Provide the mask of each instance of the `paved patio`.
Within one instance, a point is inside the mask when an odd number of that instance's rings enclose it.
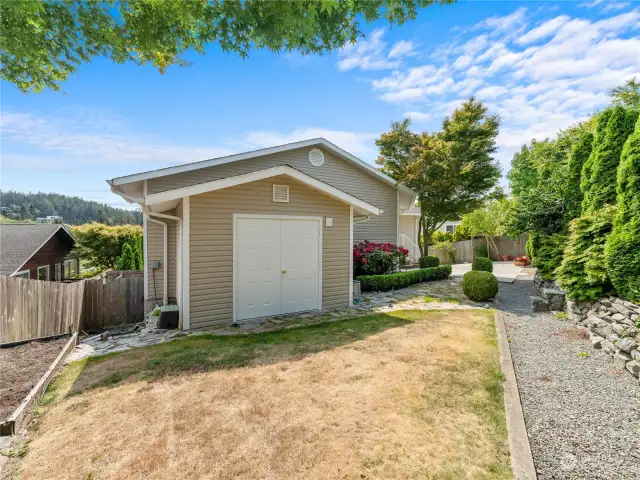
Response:
[[[493,262],[493,273],[497,278],[499,282],[508,283],[513,283],[518,275],[523,274],[524,267],[516,267],[513,262]],[[471,263],[466,263],[462,264],[458,264],[452,265],[452,277],[461,277],[466,273],[471,270]]]

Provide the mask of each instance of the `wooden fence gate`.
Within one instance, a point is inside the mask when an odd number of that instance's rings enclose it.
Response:
[[[500,236],[492,237],[501,256],[509,255],[513,257],[525,255],[525,247],[529,236],[525,234],[515,239]],[[485,238],[475,238],[475,239],[456,242],[452,242],[456,249],[456,256],[455,263],[459,264],[472,262],[474,258],[474,249],[479,246],[487,245]],[[429,254],[438,256],[442,263],[451,263],[447,254],[437,251],[431,246],[429,246]],[[488,247],[489,257],[496,262],[502,260],[492,248]]]
[[[120,278],[105,278],[85,281],[84,299],[82,313],[81,326],[83,330],[104,328],[111,326],[136,323],[144,320],[144,280],[141,274],[137,276],[124,276]]]

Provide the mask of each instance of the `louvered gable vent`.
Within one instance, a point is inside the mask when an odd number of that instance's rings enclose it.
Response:
[[[273,184],[273,202],[284,203],[289,203],[289,185],[279,185]]]

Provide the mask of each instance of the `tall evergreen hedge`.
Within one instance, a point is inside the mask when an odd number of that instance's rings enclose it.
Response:
[[[636,302],[640,302],[640,119],[638,119],[634,132],[628,139],[624,146],[617,174],[617,212],[614,222],[613,230],[606,243],[605,254],[607,270],[613,284],[620,297]]]
[[[585,301],[592,301],[613,292],[613,288],[607,273],[605,259],[605,242],[612,229],[615,206],[607,205],[603,208],[584,215],[571,221],[569,226],[570,234],[561,264],[557,271],[557,281],[571,299]]]
[[[566,187],[565,198],[567,221],[580,216],[583,196],[580,186],[582,170],[589,158],[593,149],[594,135],[588,131],[582,133],[573,147],[569,158],[568,169],[568,182]]]
[[[616,204],[616,175],[624,143],[633,131],[638,115],[636,111],[617,106],[612,108],[612,112],[608,120],[602,141],[598,138],[594,147],[593,161],[589,168],[590,172],[589,189],[584,192],[583,213],[595,211],[607,204]]]
[[[603,143],[606,133],[607,124],[611,116],[613,109],[607,109],[602,112],[597,119],[596,131],[594,138],[590,155],[583,165],[581,173],[580,188],[583,198],[581,211],[586,213],[590,199],[585,198],[588,196],[591,189],[591,181],[593,169],[593,165],[596,157],[597,146]]]

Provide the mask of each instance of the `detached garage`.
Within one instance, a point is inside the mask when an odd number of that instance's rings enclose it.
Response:
[[[325,164],[325,152],[306,145],[279,148],[277,153],[260,154],[256,152],[208,161],[204,167],[184,166],[132,175],[110,181],[113,192],[141,205],[144,215],[145,261],[145,295],[148,310],[155,304],[178,303],[182,329],[207,327],[278,315],[343,308],[353,304],[352,250],[354,242],[354,224],[381,217],[384,210],[354,195],[367,183],[369,195],[388,199],[390,189],[395,199],[401,198],[401,186],[368,165],[364,166],[349,158],[330,160],[335,163],[329,170]],[[271,166],[274,162],[287,161],[285,154],[295,156],[298,165],[303,165],[301,153],[307,156],[305,168],[311,173],[321,173],[330,183],[286,164]],[[335,186],[350,176],[355,183],[351,193]],[[387,222],[396,230],[398,212],[394,207]],[[403,202],[412,202],[414,197],[402,190]],[[326,148],[326,141],[318,140],[313,143]],[[251,162],[256,168],[250,172],[246,162]]]

